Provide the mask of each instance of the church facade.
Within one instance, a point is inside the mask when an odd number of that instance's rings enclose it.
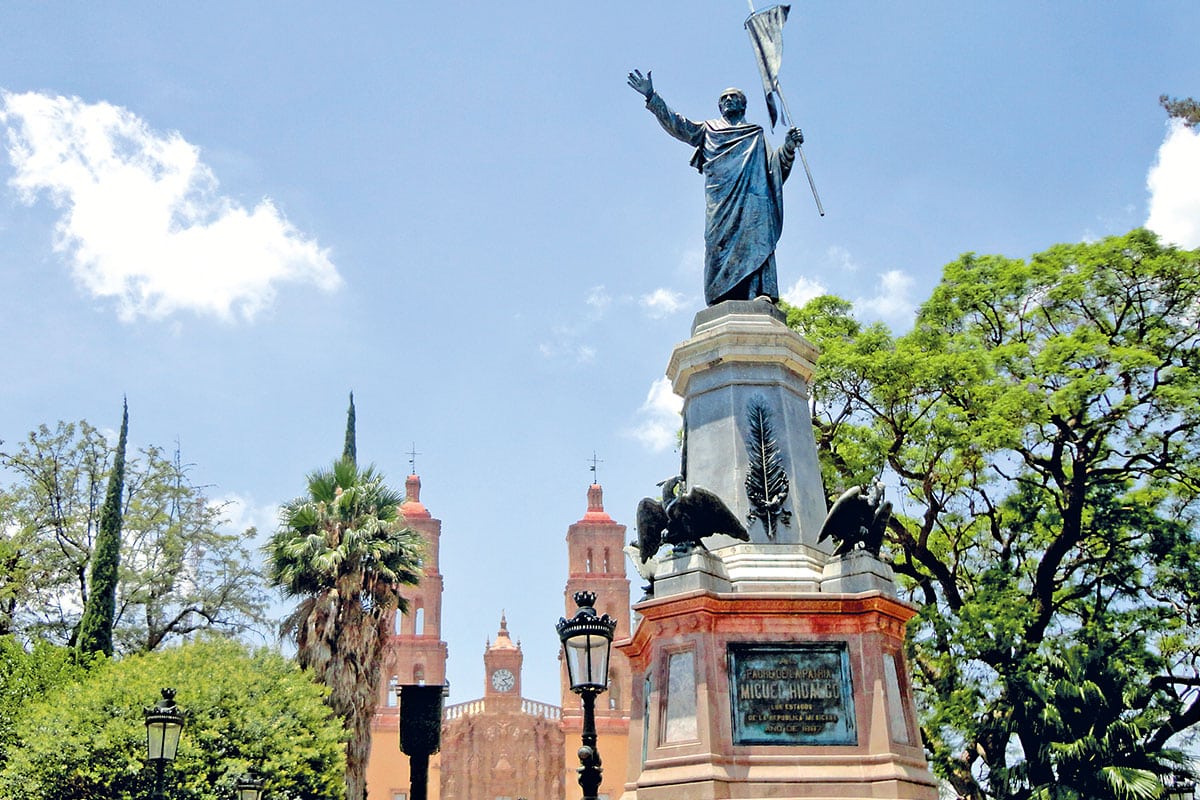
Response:
[[[442,732],[440,796],[442,800],[495,800],[502,798],[533,800],[560,800],[564,797],[562,775],[549,766],[563,763],[564,740],[559,707],[526,699],[521,696],[521,671],[523,656],[520,646],[513,643],[502,615],[497,637],[484,651],[485,694],[481,699],[453,705],[446,709]]]
[[[513,641],[502,613],[497,634],[483,651],[483,697],[446,707],[443,719],[441,752],[430,759],[428,795],[430,800],[560,800],[577,795],[577,754],[582,728],[581,699],[570,691],[562,664],[560,706],[521,697],[523,656],[519,641]],[[409,611],[396,617],[381,676],[368,773],[368,800],[409,800],[412,791],[408,757],[399,750],[400,684],[444,685],[448,647],[441,634],[442,578],[439,567],[440,524],[420,501],[420,477],[411,474],[406,481],[406,499],[401,508],[410,527],[419,532],[427,543],[422,584],[405,591]],[[602,487],[595,483],[588,488],[586,512],[567,531],[567,573],[564,591],[564,615],[572,616],[576,609],[571,595],[585,589],[597,593],[596,609],[617,619],[616,640],[628,638],[630,630],[629,588],[624,561],[625,528],[604,512]],[[598,748],[605,768],[600,797],[616,799],[622,795],[629,734],[631,679],[627,658],[614,649],[610,661],[610,690],[596,700]]]

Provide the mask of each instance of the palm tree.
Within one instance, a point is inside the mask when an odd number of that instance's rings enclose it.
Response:
[[[406,527],[398,508],[404,496],[386,486],[383,477],[371,466],[361,470],[352,460],[343,459],[308,476],[308,494],[283,506],[280,526],[267,545],[271,581],[289,597],[302,598],[294,612],[283,622],[282,631],[296,640],[298,662],[331,689],[328,702],[348,730],[346,780],[347,798],[354,800],[365,797],[365,776],[370,747],[370,725],[377,703],[381,658],[392,613],[406,605],[400,594],[402,587],[416,584],[421,576],[422,539]]]
[[[1187,756],[1179,749],[1148,746],[1147,737],[1152,727],[1144,712],[1132,712],[1128,709],[1144,709],[1155,687],[1133,680],[1113,666],[1117,661],[1133,657],[1108,635],[1102,635],[1093,650],[1076,649],[1047,658],[1047,682],[1036,689],[1044,699],[1041,718],[1044,752],[1038,755],[1052,765],[1054,780],[1032,788],[1033,800],[1156,800],[1163,795],[1165,783],[1174,775],[1193,776]]]

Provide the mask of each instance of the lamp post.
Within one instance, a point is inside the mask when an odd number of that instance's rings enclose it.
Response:
[[[556,626],[562,645],[572,691],[581,696],[583,708],[582,745],[578,752],[580,761],[579,780],[584,800],[596,800],[602,777],[601,760],[597,745],[594,709],[596,695],[607,691],[609,653],[617,621],[606,615],[598,616],[594,607],[596,593],[588,591],[579,591],[572,596],[579,609],[571,619],[561,618]]]
[[[161,689],[162,699],[153,707],[144,709],[145,726],[147,731],[147,741],[148,759],[155,767],[155,783],[152,797],[157,800],[164,797],[163,790],[163,775],[166,764],[175,759],[181,732],[184,726],[184,714],[174,701],[176,691],[172,688]]]
[[[400,701],[400,749],[410,757],[411,800],[426,800],[427,792],[429,756],[439,750],[444,699],[448,692],[448,686],[432,685],[399,685]]]
[[[261,777],[252,769],[242,776],[235,785],[238,800],[261,800],[263,792],[264,782]]]

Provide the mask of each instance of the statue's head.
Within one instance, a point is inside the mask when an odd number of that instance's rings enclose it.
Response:
[[[744,115],[747,104],[746,95],[739,89],[731,87],[723,91],[720,95],[718,101],[718,107],[722,115],[727,119],[734,117],[739,118]]]

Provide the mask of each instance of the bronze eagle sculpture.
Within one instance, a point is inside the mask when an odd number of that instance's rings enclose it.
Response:
[[[824,521],[819,534],[818,543],[832,537],[837,543],[833,555],[845,555],[860,545],[873,556],[878,557],[886,528],[890,519],[893,506],[891,502],[883,500],[883,484],[877,484],[867,493],[865,486],[853,486],[844,492],[833,504]]]
[[[742,541],[749,541],[749,534],[738,518],[715,493],[696,485],[682,492],[683,478],[676,476],[661,483],[662,499],[644,498],[637,507],[638,552],[643,563],[652,559],[662,544],[671,544],[676,554],[684,554],[699,546],[704,548],[702,539],[721,533]]]

